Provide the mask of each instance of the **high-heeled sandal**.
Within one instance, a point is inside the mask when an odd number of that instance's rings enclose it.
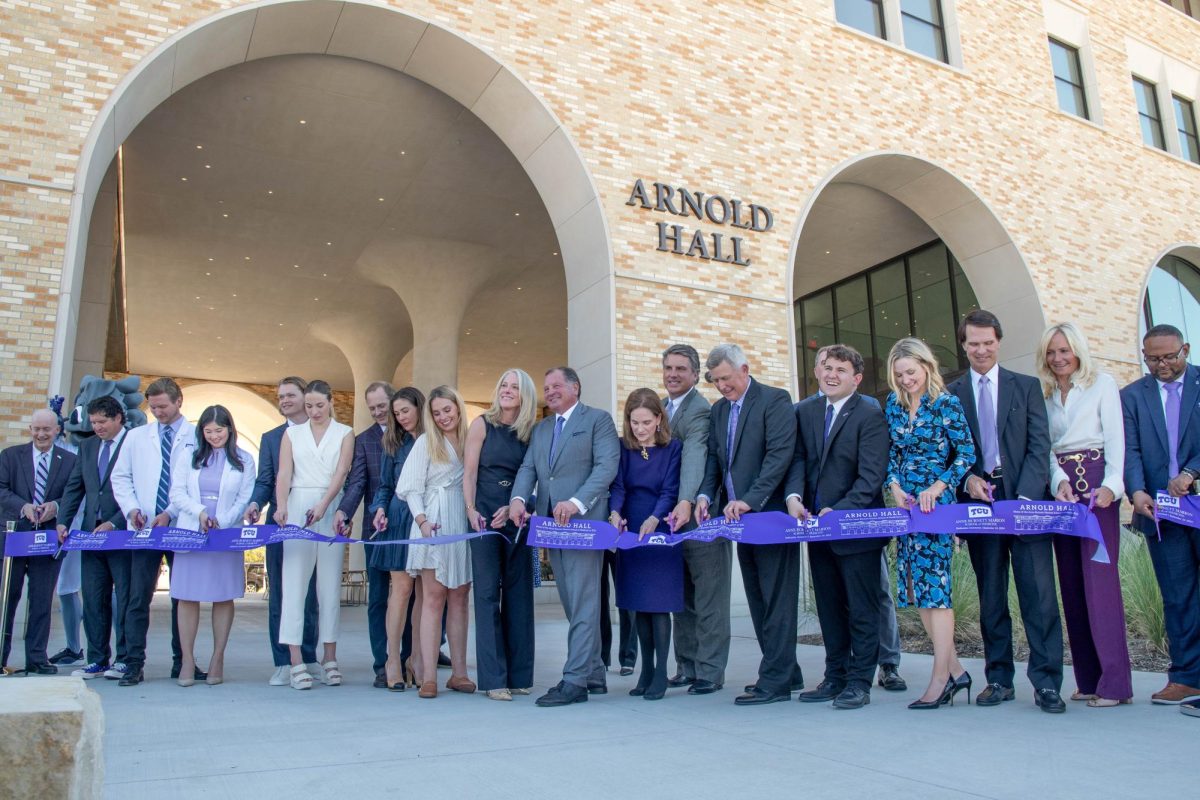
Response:
[[[1070,697],[1070,701],[1084,701],[1082,702],[1090,701],[1098,697],[1098,696],[1094,694],[1084,693],[1078,690],[1076,690]]]
[[[338,666],[336,660],[331,660],[322,664],[322,668],[324,677],[324,684],[331,686],[338,686],[342,684],[343,678]]]
[[[1087,702],[1087,707],[1100,708],[1115,707],[1121,705],[1132,704],[1132,698],[1127,698],[1118,700],[1109,698],[1105,698],[1098,696],[1092,696]]]
[[[290,687],[297,690],[308,690],[312,688],[313,684],[313,677],[308,671],[306,666],[304,664],[292,666],[289,673],[290,677]]]
[[[513,696],[526,696],[530,695],[532,691],[532,687],[523,687],[513,688],[511,686],[509,690]]]
[[[446,683],[446,688],[463,693],[474,693],[477,688],[476,684],[467,677],[459,677],[451,676]]]
[[[438,694],[438,689],[435,681],[427,681],[421,684],[418,694],[419,698],[428,699],[436,698]]]
[[[509,689],[506,688],[486,690],[486,695],[488,699],[500,701],[512,701],[512,694]]]

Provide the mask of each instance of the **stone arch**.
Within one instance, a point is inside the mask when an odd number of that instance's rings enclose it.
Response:
[[[181,88],[221,69],[252,60],[286,54],[325,54],[354,58],[392,68],[427,83],[462,104],[486,124],[517,158],[541,197],[557,236],[567,285],[568,319],[567,343],[568,359],[582,374],[587,402],[612,410],[615,406],[615,295],[610,235],[596,186],[579,151],[549,108],[513,70],[472,41],[436,24],[391,7],[354,0],[264,0],[219,12],[175,33],[144,58],[122,79],[95,119],[81,153],[73,189],[59,305],[51,367],[51,392],[70,394],[77,340],[105,333],[99,314],[80,327],[80,309],[90,220],[104,177],[119,146],[148,113]]]

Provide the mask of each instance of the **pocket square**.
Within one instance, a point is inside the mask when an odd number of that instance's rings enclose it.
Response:
[[[583,435],[587,432],[585,431],[576,431],[571,434],[572,437],[577,436]]]

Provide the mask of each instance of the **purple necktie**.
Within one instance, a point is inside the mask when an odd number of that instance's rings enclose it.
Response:
[[[731,403],[730,413],[727,430],[727,462],[725,476],[725,486],[728,500],[732,501],[736,499],[731,473],[733,452],[740,411],[740,405],[736,403]]]
[[[985,473],[990,474],[999,466],[1000,459],[997,440],[997,428],[996,415],[991,393],[989,389],[990,379],[984,374],[979,379],[978,421],[981,441],[982,459],[982,466]]]
[[[1165,409],[1169,456],[1169,471],[1168,478],[1173,478],[1179,474],[1178,453],[1180,402],[1180,385],[1177,381],[1164,384],[1167,394]]]
[[[549,459],[549,464],[553,466],[555,458],[558,439],[563,429],[565,418],[561,415],[557,417],[551,440]]]

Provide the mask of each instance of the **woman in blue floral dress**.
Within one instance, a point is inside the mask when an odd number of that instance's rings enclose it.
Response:
[[[946,391],[935,357],[923,340],[905,337],[893,346],[888,359],[889,394],[885,411],[891,435],[888,482],[897,506],[929,512],[938,504],[954,503],[956,489],[976,460],[976,448],[959,399]],[[909,706],[915,709],[937,708],[952,701],[955,693],[966,687],[969,699],[971,679],[959,661],[955,650],[951,582],[953,536],[916,533],[900,538],[898,549],[898,606],[916,606],[934,651],[934,664],[929,684],[922,697]]]

